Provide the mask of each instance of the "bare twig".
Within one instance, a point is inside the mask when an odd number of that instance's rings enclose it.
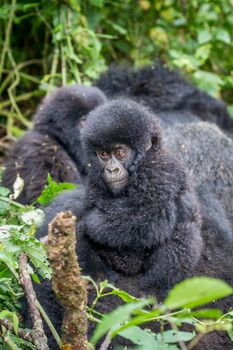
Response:
[[[187,348],[184,342],[185,341],[178,340],[178,344],[179,344],[181,350],[187,350]],[[170,322],[172,329],[174,329],[177,333],[179,330],[175,323],[174,322]]]
[[[31,333],[31,331],[28,331],[21,328],[18,329],[18,333],[17,335],[21,338],[27,341],[33,342],[31,341],[33,341]],[[0,319],[0,325],[5,327],[8,331],[14,331],[14,330],[13,326],[9,320],[5,319]]]
[[[48,254],[53,271],[52,286],[64,309],[64,313],[62,327],[62,349],[79,350],[87,350],[88,345],[87,334],[87,324],[86,305],[87,301],[86,282],[81,276],[79,266],[77,260],[76,251],[75,247],[76,243],[75,225],[76,219],[70,211],[59,213],[49,225],[48,242]]]
[[[21,253],[20,257],[19,258],[20,280],[22,286],[24,290],[29,307],[33,325],[32,333],[32,338],[37,350],[49,350],[47,343],[47,339],[44,332],[42,320],[38,309],[36,305],[36,295],[34,290],[33,287],[30,276],[27,270],[27,256],[25,253]]]
[[[103,342],[100,347],[100,350],[107,350],[109,346],[111,343],[111,339],[109,334],[107,334]]]
[[[200,334],[196,334],[198,335],[192,339],[188,345],[187,348],[189,350],[193,349],[199,342],[204,336],[206,334],[202,333],[198,333]]]

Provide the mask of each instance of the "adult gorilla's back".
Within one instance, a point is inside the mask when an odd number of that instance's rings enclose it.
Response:
[[[180,75],[176,72],[166,68],[161,63],[157,63],[137,69],[135,69],[125,66],[112,65],[106,73],[102,74],[95,84],[98,87],[110,98],[121,97],[125,97],[133,99],[142,104],[150,108],[157,113],[162,122],[162,126],[166,127],[177,122],[182,123],[186,123],[195,122],[199,120],[209,121],[217,124],[224,129],[233,131],[233,121],[228,114],[225,103],[220,100],[215,99],[200,90],[189,83]]]
[[[183,160],[193,179],[194,185],[205,187],[213,193],[221,203],[230,222],[233,228],[233,140],[225,135],[216,125],[204,122],[182,125],[178,125],[172,129],[167,129],[165,133],[165,140],[168,148]]]

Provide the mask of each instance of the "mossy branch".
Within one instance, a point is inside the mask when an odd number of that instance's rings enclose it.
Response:
[[[87,302],[86,281],[82,279],[79,266],[77,261],[76,250],[76,217],[69,211],[58,214],[49,225],[48,240],[48,254],[53,271],[52,285],[54,290],[64,309],[64,314],[62,326],[62,349],[77,350],[88,350],[87,329],[87,321],[86,308]]]

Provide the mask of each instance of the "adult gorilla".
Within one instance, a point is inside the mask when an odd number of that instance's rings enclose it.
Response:
[[[46,209],[46,221],[38,233],[39,237],[47,233],[47,223],[56,212],[70,208],[78,217],[77,229],[78,241],[77,253],[83,273],[91,275],[96,280],[107,278],[117,286],[137,296],[153,294],[161,301],[175,283],[193,275],[205,275],[222,278],[228,282],[233,284],[232,243],[231,232],[223,211],[221,217],[221,206],[211,193],[198,188],[198,198],[181,163],[167,151],[162,140],[161,132],[156,120],[145,108],[129,100],[121,100],[108,103],[98,107],[88,115],[82,138],[88,161],[91,165],[86,188],[86,193],[82,196],[79,189],[63,195]],[[38,291],[39,299],[43,302],[52,321],[59,329],[61,322],[58,311],[59,307],[47,284],[47,289],[40,286]],[[213,337],[206,337],[197,349],[227,350],[231,348],[228,337],[220,333]],[[116,305],[106,301],[98,306],[100,311],[108,311]],[[219,305],[226,311],[231,305],[227,301]],[[51,349],[55,347],[50,343]],[[94,295],[90,294],[90,300]]]
[[[215,99],[200,90],[189,83],[180,75],[176,71],[167,69],[160,63],[156,63],[152,65],[145,66],[139,69],[135,69],[125,66],[112,65],[106,73],[102,74],[95,84],[110,98],[120,97],[133,99],[138,102],[152,109],[159,117],[161,121],[161,127],[166,128],[172,126],[177,123],[188,123],[203,120],[218,124],[221,128],[233,133],[233,121],[230,117],[227,111],[226,106],[222,101]]]
[[[3,184],[11,189],[18,173],[24,179],[25,185],[23,191],[18,199],[21,203],[26,204],[32,203],[40,194],[46,183],[48,173],[50,173],[53,179],[59,182],[65,182],[82,183],[82,178],[86,173],[86,166],[84,163],[84,158],[80,143],[80,130],[88,112],[106,101],[104,94],[97,88],[78,85],[73,85],[60,88],[50,96],[45,98],[38,108],[34,118],[34,125],[33,129],[27,132],[14,146],[9,155],[7,160],[4,165],[6,169],[3,176]]]

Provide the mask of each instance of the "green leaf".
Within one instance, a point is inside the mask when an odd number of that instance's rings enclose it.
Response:
[[[127,30],[121,26],[116,23],[111,21],[111,22],[109,21],[114,29],[119,33],[123,35],[126,35],[127,34]]]
[[[158,335],[158,339],[162,340],[166,343],[176,343],[182,341],[184,342],[189,341],[195,337],[196,333],[193,331],[194,332],[189,332],[173,330],[169,330],[164,332],[160,335]]]
[[[198,31],[198,38],[197,36],[198,44],[200,45],[205,44],[212,40],[212,36],[210,32],[208,32],[210,31],[206,29],[202,29]]]
[[[173,64],[178,67],[181,68],[185,69],[187,72],[191,72],[195,70],[199,67],[200,63],[193,55],[189,55],[184,53],[180,51],[174,50],[170,50],[169,53],[173,61]]]
[[[199,60],[200,64],[203,65],[208,59],[210,57],[211,49],[212,46],[209,44],[205,44],[207,45],[203,45],[199,47],[198,47],[195,53],[195,58]]]
[[[104,0],[89,0],[92,6],[93,5],[97,7],[102,8],[104,3]]]
[[[217,29],[215,33],[215,39],[222,42],[226,44],[230,44],[231,42],[231,37],[229,33],[224,29]]]
[[[15,312],[12,313],[12,318],[13,328],[16,335],[18,335],[19,321],[19,320]]]
[[[156,345],[155,350],[179,350],[179,348],[175,345],[172,344],[172,345],[164,343],[165,342],[157,342]],[[152,350],[151,347],[146,344],[147,345],[142,344],[144,345],[139,346],[129,349],[130,350]]]
[[[228,106],[228,111],[231,117],[233,118],[233,105],[229,105],[231,106]]]
[[[7,197],[9,195],[10,191],[8,188],[4,187],[1,186],[0,189],[0,196],[5,197]]]
[[[217,75],[213,73],[201,70],[197,70],[194,74],[193,77],[195,81],[199,87],[201,89],[216,97],[218,97],[219,92],[221,87],[224,83],[223,79]]]
[[[60,194],[65,191],[70,190],[71,190],[77,187],[77,185],[69,183],[63,182],[65,183],[58,183],[52,180],[52,178],[50,174],[48,174],[47,181],[48,181],[48,185],[46,186],[37,200],[40,204],[45,205],[49,204],[52,201]]]
[[[38,276],[36,275],[38,274],[32,273],[31,276],[34,282],[38,283],[39,285],[40,283],[40,281]]]
[[[122,299],[123,301],[127,303],[138,302],[140,301],[140,299],[135,297],[131,295],[125,291],[117,288],[111,284],[108,283],[107,286],[108,287],[112,289],[111,293],[109,294],[116,295]]]
[[[148,350],[154,349],[159,350],[177,350],[179,349],[175,346],[171,346],[166,344],[162,341],[157,340],[156,338],[156,334],[153,333],[149,330],[143,330],[139,327],[134,326],[124,330],[118,334],[129,340],[133,343],[137,345],[139,345],[140,346],[133,349]]]
[[[203,310],[192,311],[190,314],[190,316],[194,317],[200,319],[198,318],[209,319],[219,319],[222,315],[223,314],[221,310],[217,309],[201,309]]]
[[[155,336],[151,331],[143,330],[139,327],[135,326],[128,328],[120,332],[119,335],[131,341],[135,344],[139,345],[143,345],[147,346],[156,347],[157,343],[155,339]]]
[[[164,303],[166,307],[172,310],[179,308],[194,308],[198,306],[207,304],[208,303],[219,299],[233,294],[233,288],[223,281],[218,279],[207,277],[193,277],[195,278],[188,279],[177,284],[169,293]]]
[[[0,312],[0,319],[7,318],[12,316],[12,312],[8,310],[4,310]]]
[[[109,332],[110,330],[115,328],[119,326],[123,323],[130,319],[131,315],[134,310],[139,309],[147,305],[148,305],[148,300],[146,300],[136,303],[131,303],[120,306],[119,307],[103,317],[102,321],[97,326],[94,334],[91,340],[92,344],[95,345],[98,340],[105,334]]]
[[[35,210],[24,212],[21,216],[22,221],[28,225],[32,225],[34,224],[38,227],[42,224],[44,217],[44,212],[40,209],[35,209]]]

